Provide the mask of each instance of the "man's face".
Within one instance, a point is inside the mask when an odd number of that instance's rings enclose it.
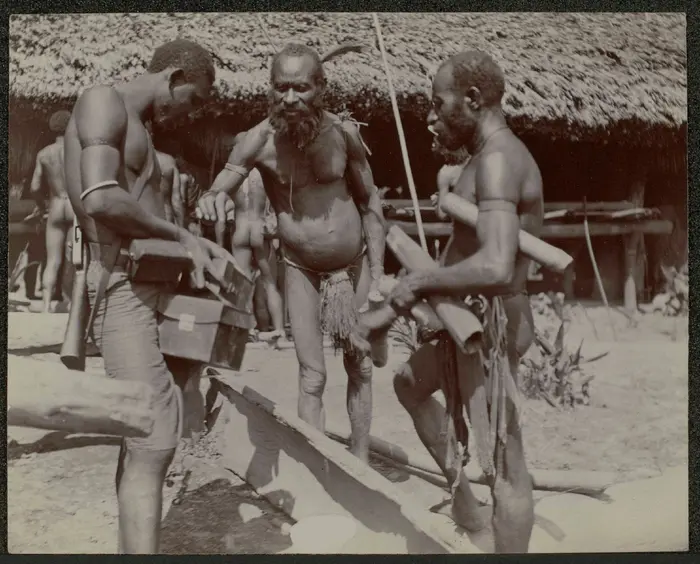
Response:
[[[190,82],[185,81],[183,71],[176,71],[172,73],[164,73],[163,80],[154,101],[154,122],[159,123],[188,114],[202,105],[210,97],[212,85],[205,75],[200,76],[197,80]]]
[[[303,55],[301,56],[283,56],[278,59],[273,72],[270,96],[272,113],[283,119],[291,125],[302,121],[317,111],[323,87],[315,83],[316,63],[310,56]]]
[[[437,74],[433,83],[433,106],[428,117],[428,124],[436,135],[438,143],[450,151],[454,151],[465,145],[475,135],[477,124],[477,115],[469,107],[463,94],[458,91],[454,82],[450,65],[445,65]]]

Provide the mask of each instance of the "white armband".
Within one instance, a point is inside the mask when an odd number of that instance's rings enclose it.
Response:
[[[235,173],[243,177],[243,178],[247,178],[252,170],[242,166],[238,165],[234,165],[227,162],[224,167],[225,169]]]
[[[105,188],[114,186],[115,187],[120,187],[119,182],[112,180],[100,182],[91,186],[81,193],[80,199],[83,200],[91,193],[97,190]]]

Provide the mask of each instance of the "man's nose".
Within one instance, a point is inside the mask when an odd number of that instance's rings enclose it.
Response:
[[[297,99],[297,98],[296,94],[293,89],[289,89],[286,94],[284,100],[284,102],[288,105],[292,105],[296,103]]]
[[[434,125],[437,121],[437,116],[434,110],[435,109],[431,109],[428,115],[427,120],[428,125],[430,126]]]

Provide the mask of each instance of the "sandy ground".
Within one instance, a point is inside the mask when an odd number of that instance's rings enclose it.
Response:
[[[609,350],[609,355],[585,368],[596,376],[591,385],[591,405],[558,411],[543,401],[526,400],[524,414],[526,454],[532,468],[599,470],[652,474],[687,461],[687,320],[643,315],[634,324],[618,312],[612,314],[613,331],[604,308],[585,308],[575,313],[569,333],[569,347],[576,347],[582,338],[584,358]],[[11,553],[113,553],[116,548],[117,509],[112,483],[118,448],[115,438],[57,433],[12,427],[8,429],[8,544]],[[205,439],[195,446],[184,441],[166,483],[161,551],[169,554],[275,552],[289,547],[288,519],[258,497],[244,483],[217,466],[215,454]],[[62,339],[66,315],[9,313],[8,348],[11,354],[25,354],[57,363],[58,344]],[[373,434],[408,449],[421,450],[410,421],[393,395],[391,373],[404,354],[395,348],[387,368],[375,371]],[[291,410],[296,407],[297,367],[293,351],[247,350],[244,364],[260,391]],[[329,352],[325,403],[329,425],[348,431],[349,427],[345,404],[345,379],[340,358]],[[89,363],[97,367],[102,359],[90,358]]]

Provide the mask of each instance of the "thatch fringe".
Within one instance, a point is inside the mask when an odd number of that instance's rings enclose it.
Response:
[[[686,23],[684,14],[606,13],[431,13],[409,14],[385,13],[380,15],[389,59],[402,111],[424,117],[428,110],[430,77],[442,60],[463,49],[478,48],[488,51],[502,65],[508,81],[504,104],[510,118],[531,123],[555,125],[560,134],[569,135],[588,130],[607,130],[621,123],[649,128],[680,128],[687,122]],[[150,14],[15,15],[10,18],[10,97],[43,103],[73,100],[87,85],[128,79],[144,71],[155,46],[178,36],[196,40],[217,54],[219,100],[210,111],[221,112],[245,102],[253,113],[265,114],[270,47],[256,15],[246,13]],[[350,53],[328,63],[329,105],[334,109],[342,101],[362,121],[392,115],[386,85],[376,46],[365,53]],[[263,15],[267,30],[279,44],[292,40],[301,41],[322,52],[347,40],[375,46],[370,13],[274,13]]]

